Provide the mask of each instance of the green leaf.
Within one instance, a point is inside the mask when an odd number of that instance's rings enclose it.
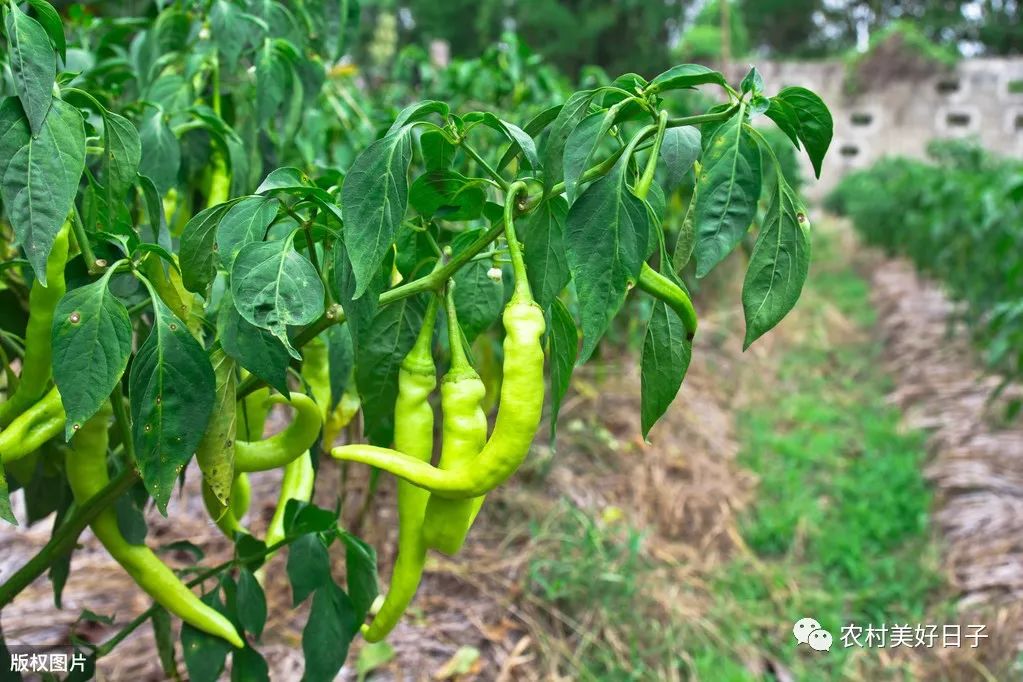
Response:
[[[313,504],[293,499],[286,504],[284,518],[284,526],[287,537],[294,537],[309,533],[313,534],[317,533],[332,532],[337,528],[338,517],[336,512],[318,507]]]
[[[247,370],[266,382],[284,395],[289,395],[287,380],[287,373],[289,362],[289,353],[283,344],[271,332],[254,326],[241,317],[234,305],[229,291],[226,291],[222,301],[217,323],[220,341],[225,352]]]
[[[178,140],[165,120],[163,113],[160,109],[153,108],[150,114],[143,119],[139,131],[140,142],[142,151],[139,167],[139,173],[151,179],[162,196],[176,184],[181,161],[181,148]]]
[[[641,364],[641,418],[643,437],[647,438],[650,430],[675,399],[691,360],[692,346],[685,326],[679,316],[660,300],[655,300],[644,339]]]
[[[486,195],[482,181],[466,177],[451,170],[440,169],[427,172],[417,178],[410,188],[409,200],[414,209],[422,215],[452,221],[474,220],[482,216]]]
[[[22,107],[16,97],[8,97],[0,101],[0,181],[2,181],[11,160],[19,149],[28,144],[31,138],[31,131],[25,118]]]
[[[17,525],[17,520],[13,513],[9,497],[9,491],[2,467],[0,467],[0,518],[13,525]]]
[[[802,142],[814,168],[815,176],[819,179],[823,161],[833,137],[833,121],[831,113],[821,98],[810,90],[800,87],[788,87],[777,93],[776,98],[791,106],[799,122],[798,137]]]
[[[760,95],[764,87],[764,82],[763,78],[756,67],[751,67],[740,83],[740,91],[744,94],[751,93],[754,95]]]
[[[743,285],[742,298],[746,327],[744,349],[780,322],[798,300],[808,272],[811,249],[810,226],[806,210],[796,194],[785,182],[780,170],[776,174],[778,181],[750,259]]]
[[[181,236],[179,257],[183,284],[187,290],[204,295],[215,277],[217,249],[216,243],[217,229],[223,217],[231,207],[231,203],[222,203],[208,208],[196,214],[186,223]]]
[[[680,226],[672,258],[672,268],[680,277],[684,268],[688,265],[695,247],[696,240],[695,217],[695,208],[698,195],[694,187],[694,192],[686,211],[684,218]]]
[[[263,45],[260,49],[255,63],[256,87],[256,112],[262,128],[269,128],[272,120],[279,112],[286,98],[286,89],[291,71],[288,65],[274,47],[273,41],[265,39]]]
[[[268,330],[283,343],[292,357],[300,359],[300,354],[291,346],[287,331],[288,325],[302,325],[312,323],[324,311],[324,289],[318,273],[308,259],[293,249],[293,234],[286,239],[269,242],[254,242],[242,247],[235,259],[231,272],[231,288],[236,308],[244,319],[259,328]]]
[[[255,194],[261,194],[277,190],[291,190],[296,189],[305,190],[312,189],[314,185],[306,173],[297,168],[291,167],[281,167],[270,172],[260,184],[256,190]]]
[[[105,116],[105,145],[104,149],[106,169],[104,180],[112,194],[121,195],[133,184],[137,176],[142,151],[139,134],[132,123],[118,114],[108,112]]]
[[[568,99],[558,113],[552,124],[542,151],[542,164],[544,171],[544,190],[546,194],[554,185],[563,180],[563,161],[564,151],[569,135],[588,113],[590,104],[597,91],[593,90],[577,91]]]
[[[268,664],[259,652],[248,646],[243,649],[234,649],[232,656],[231,682],[269,682],[270,678]]]
[[[592,183],[569,209],[566,221],[565,238],[568,261],[578,294],[583,334],[582,362],[588,359],[621,306],[629,287],[635,283],[646,255],[650,234],[650,219],[645,202],[636,197],[626,185],[627,158],[621,158],[610,173]]]
[[[550,334],[550,373],[551,395],[551,443],[556,442],[557,419],[561,404],[568,390],[578,353],[578,331],[573,317],[563,302],[556,297],[551,308],[549,324]]]
[[[699,128],[691,126],[666,129],[659,154],[667,167],[667,176],[665,184],[665,191],[672,191],[680,186],[685,176],[699,157],[701,150],[701,136]]]
[[[793,106],[784,100],[777,97],[770,98],[768,108],[765,113],[766,116],[776,123],[779,129],[787,135],[796,149],[800,149],[799,135],[800,131],[800,126],[799,119]]]
[[[562,196],[553,196],[539,204],[528,216],[519,228],[519,238],[527,245],[523,253],[531,289],[539,305],[545,309],[549,307],[557,296],[569,283],[571,276],[565,251],[564,234],[564,227],[569,208],[567,201]]]
[[[197,449],[197,462],[205,482],[214,495],[225,506],[229,501],[234,478],[234,441],[236,433],[236,378],[237,374],[234,360],[220,347],[215,346],[210,354],[210,361],[213,368],[216,383],[213,413]]]
[[[527,122],[523,130],[528,135],[533,138],[537,137],[547,126],[555,120],[562,109],[564,105],[558,104],[543,110]],[[517,145],[513,145],[505,153],[498,164],[497,170],[503,170],[518,154],[522,152],[522,148]]]
[[[236,67],[236,63],[243,49],[248,43],[252,30],[245,20],[243,11],[228,0],[216,0],[210,11],[211,35],[217,47],[223,55],[226,67]]]
[[[331,409],[335,409],[350,381],[355,362],[353,341],[349,324],[333,324],[327,331],[330,385],[331,383]]]
[[[726,86],[726,80],[722,74],[704,66],[695,64],[682,64],[671,68],[654,78],[646,88],[646,92],[652,94],[671,90],[688,89],[704,84],[716,84],[722,86]]]
[[[350,599],[341,588],[330,581],[318,590],[315,595],[307,624],[303,631],[302,645],[306,664],[303,678],[304,682],[330,682],[334,680],[347,657],[350,644],[358,632],[360,620]]]
[[[455,285],[453,293],[459,324],[467,342],[471,344],[479,335],[497,321],[504,304],[504,285],[502,280],[495,281],[489,277],[488,273],[491,267],[491,262],[480,260],[467,263],[453,277]],[[452,249],[456,254],[474,241],[483,233],[482,228],[461,233],[453,242]]]
[[[387,641],[380,641],[381,642],[368,643],[362,646],[359,651],[356,663],[357,681],[362,682],[373,671],[381,668],[394,659],[395,653],[394,649]]]
[[[541,166],[534,142],[531,136],[516,125],[501,119],[489,112],[472,112],[464,117],[465,122],[479,121],[488,127],[501,133],[519,149],[532,169],[539,170]]]
[[[21,243],[40,283],[46,284],[46,262],[53,243],[73,204],[85,163],[85,140],[84,121],[76,107],[56,99],[42,124],[39,133],[18,150],[10,160],[3,178],[2,190],[3,202],[19,243]]]
[[[423,321],[424,305],[415,297],[409,297],[379,310],[370,327],[357,345],[356,381],[362,401],[365,433],[371,443],[387,447],[393,440],[394,418],[394,407],[397,394],[397,380],[399,367],[404,357],[411,348]]]
[[[215,376],[206,353],[191,335],[187,328],[154,293],[152,299],[154,318],[152,331],[137,352],[130,370],[129,383],[133,437],[136,461],[143,481],[164,516],[175,481],[197,447],[211,415],[215,400]]]
[[[66,413],[65,438],[69,441],[75,430],[95,414],[108,398],[125,371],[132,347],[132,328],[127,309],[109,290],[108,283],[114,271],[110,270],[104,277],[97,281],[67,292],[55,309],[51,340],[53,374]]]
[[[733,250],[748,229],[755,215],[761,188],[761,157],[759,148],[744,124],[742,111],[717,128],[704,153],[701,172],[697,184],[694,221],[697,239],[695,249],[698,277],[703,277],[718,263]]]
[[[308,533],[297,538],[289,547],[287,566],[287,571],[293,594],[293,605],[298,606],[311,594],[322,587],[332,583],[331,578],[329,554],[323,542],[317,533]]]
[[[340,532],[339,535],[346,547],[346,571],[348,591],[359,622],[363,621],[379,592],[379,588],[377,580],[377,557],[374,549],[359,538],[347,532]]]
[[[411,144],[403,128],[369,145],[355,161],[342,186],[342,205],[345,245],[354,275],[356,286],[353,298],[357,299],[365,293],[394,240],[407,208],[408,198],[408,170],[411,160]]]
[[[115,511],[118,529],[129,544],[137,546],[144,545],[146,536],[148,532],[148,528],[143,511],[131,496],[126,495],[119,498],[115,503]]]
[[[34,135],[39,134],[50,109],[56,74],[56,56],[45,29],[36,21],[21,11],[16,3],[9,3],[6,14],[5,28],[8,41],[9,63],[16,92],[21,102]]]
[[[403,130],[407,124],[424,119],[428,116],[435,113],[445,119],[449,114],[449,106],[444,102],[432,100],[426,100],[413,103],[405,107],[397,116],[385,136],[385,139],[390,136]]]
[[[589,166],[589,162],[598,146],[603,142],[610,128],[610,121],[606,111],[599,111],[588,115],[572,130],[565,144],[563,160],[563,166],[565,189],[565,196],[569,204],[574,203],[582,174]]]
[[[171,618],[169,612],[163,607],[155,605],[151,619],[152,626],[162,670],[168,679],[173,679],[178,673]]]
[[[66,39],[61,18],[57,11],[45,0],[28,0],[29,4],[36,13],[37,20],[44,28],[50,40],[55,45],[62,60],[67,61],[66,56]]]
[[[261,567],[267,559],[266,554],[267,546],[265,542],[247,533],[236,534],[235,551],[236,558],[243,566],[249,570],[254,571]]]
[[[265,596],[262,588],[251,571],[243,567],[238,574],[237,603],[237,615],[244,630],[258,639],[262,634],[267,618],[267,605]]]
[[[217,253],[225,269],[230,270],[238,251],[247,244],[263,240],[267,230],[277,214],[280,204],[279,200],[266,196],[251,196],[243,198],[230,208],[220,221],[216,234]]]
[[[234,648],[222,638],[198,630],[186,622],[182,624],[180,637],[186,668],[191,682],[217,682],[224,667],[227,655]],[[223,614],[225,609],[218,595],[219,590],[214,590],[201,597],[202,601]]]
[[[442,132],[435,130],[426,130],[419,138],[421,152],[425,166],[428,171],[444,170],[449,169],[457,151],[457,147],[451,144]],[[410,198],[415,206],[414,198]]]
[[[356,347],[360,346],[372,324],[378,305],[379,293],[388,286],[391,270],[386,261],[390,259],[385,256],[385,263],[378,270],[370,285],[367,294],[357,299],[353,299],[356,287],[354,273],[351,267],[343,241],[339,240],[334,244],[333,251],[332,274],[338,301],[344,310],[353,341]]]

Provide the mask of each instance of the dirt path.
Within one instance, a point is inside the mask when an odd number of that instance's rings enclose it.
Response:
[[[898,387],[889,399],[903,410],[908,425],[927,431],[931,459],[925,471],[936,492],[934,519],[944,541],[944,561],[962,613],[969,614],[993,607],[1000,627],[1009,629],[1017,642],[1023,643],[1023,611],[1018,607],[1023,593],[1023,419],[1008,425],[999,422],[1005,404],[988,400],[1001,379],[986,373],[961,324],[955,324],[956,307],[937,284],[919,276],[908,262],[886,259],[870,268],[874,304],[878,311],[878,330],[886,343],[885,363]],[[1007,391],[1005,397],[1022,394],[1019,385]]]

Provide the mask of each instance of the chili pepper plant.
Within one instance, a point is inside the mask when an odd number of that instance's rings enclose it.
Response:
[[[830,113],[817,95],[797,86],[771,93],[754,67],[736,87],[712,68],[684,63],[647,78],[633,73],[572,93],[529,116],[459,109],[437,100],[377,103],[337,87],[358,10],[353,1],[189,0],[159,3],[146,17],[100,17],[76,5],[63,16],[44,0],[3,0],[0,95],[0,318],[4,400],[0,405],[0,517],[16,524],[8,493],[22,489],[30,524],[55,514],[51,541],[0,584],[0,608],[48,571],[58,607],[75,545],[86,526],[154,603],[106,642],[74,641],[93,667],[132,631],[152,619],[167,676],[178,675],[168,613],[179,619],[184,663],[192,680],[215,679],[232,655],[234,671],[266,679],[260,643],[266,620],[266,559],[284,549],[295,604],[312,599],[302,643],[308,680],[333,680],[360,628],[370,641],[386,637],[414,596],[427,551],[458,552],[488,493],[515,475],[547,415],[553,437],[575,365],[589,360],[629,296],[653,301],[643,343],[641,431],[645,436],[675,398],[689,365],[699,321],[685,279],[709,274],[757,225],[742,292],[747,347],[779,322],[798,300],[811,258],[809,215],[755,123],[775,124],[810,160],[818,176],[833,133]],[[331,457],[398,475],[399,566],[380,597],[374,549],[339,525],[339,512],[310,504],[314,485]],[[237,548],[232,560],[210,567],[194,545],[195,567],[174,573],[146,544],[143,510],[152,503],[162,514],[193,458],[201,471],[204,508]],[[284,469],[278,510],[265,534],[246,527],[251,472]],[[474,351],[484,338],[503,339],[499,391],[476,373]],[[264,438],[264,420],[273,403],[294,412],[286,431]],[[671,109],[694,89],[718,102],[702,113],[680,115]],[[665,224],[666,199],[679,191],[691,199],[681,225]],[[331,571],[328,547],[343,544],[346,570]],[[333,448],[347,424],[348,441]]]

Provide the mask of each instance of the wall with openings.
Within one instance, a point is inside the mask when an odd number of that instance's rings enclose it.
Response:
[[[925,157],[927,144],[934,138],[974,138],[988,149],[1001,154],[1023,158],[1023,58],[979,58],[961,61],[956,67],[947,69],[936,67],[931,75],[922,78],[917,73],[904,77],[886,75],[883,81],[850,92],[848,68],[840,61],[812,62],[768,62],[757,65],[770,87],[805,86],[820,94],[834,114],[835,136],[819,182],[807,184],[806,191],[811,198],[823,197],[846,172],[867,166],[886,154]],[[806,161],[803,172],[812,179],[812,170]]]

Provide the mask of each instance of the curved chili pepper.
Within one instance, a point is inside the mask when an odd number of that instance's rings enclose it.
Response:
[[[451,360],[450,367],[441,384],[441,401],[443,416],[442,450],[438,465],[441,470],[453,470],[470,462],[482,451],[487,439],[488,422],[482,404],[486,394],[486,387],[467,359],[463,346],[454,303],[452,281],[448,289],[446,304]],[[427,547],[453,556],[460,550],[467,534],[484,500],[484,496],[466,499],[450,500],[431,494],[426,508],[423,529],[423,534]]]
[[[0,407],[0,427],[6,427],[20,414],[39,400],[47,390],[52,374],[52,332],[54,311],[66,291],[64,271],[68,256],[69,242],[69,226],[66,222],[57,234],[47,261],[47,287],[33,281],[29,298],[29,317],[25,338],[25,351],[18,388]]]
[[[395,445],[406,457],[428,464],[432,456],[434,415],[428,398],[436,388],[436,370],[432,354],[432,339],[438,304],[435,296],[430,302],[423,325],[412,349],[404,358],[399,371],[398,392],[395,408]],[[399,479],[397,486],[399,524],[398,553],[392,573],[389,588],[381,608],[370,623],[362,626],[363,635],[368,642],[379,642],[392,630],[406,610],[418,589],[425,563],[426,549],[422,533],[424,515],[429,496],[426,490]]]
[[[132,545],[120,533],[114,508],[107,508],[94,519],[91,526],[96,536],[114,559],[124,568],[137,584],[159,604],[197,629],[222,638],[238,648],[244,647],[245,643],[229,620],[224,616],[204,603],[145,545]],[[67,477],[77,503],[82,504],[100,492],[109,481],[107,466],[108,428],[112,411],[108,403],[77,431],[72,440],[72,452],[65,462]]]

